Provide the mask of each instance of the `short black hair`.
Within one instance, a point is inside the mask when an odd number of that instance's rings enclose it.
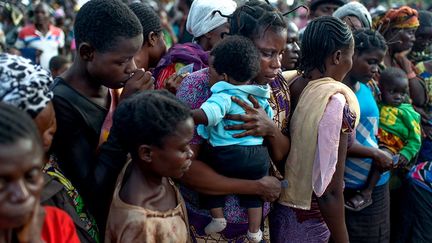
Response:
[[[259,52],[251,40],[245,37],[236,35],[226,37],[214,47],[210,54],[210,55],[214,57],[213,62],[213,66],[217,73],[222,74],[224,73],[238,82],[246,82],[255,77],[260,72],[260,54]]]
[[[249,38],[252,40],[262,37],[266,30],[271,30],[277,33],[282,30],[287,29],[287,26],[283,17],[279,10],[267,3],[263,1],[256,0],[252,0],[247,2],[242,6],[238,7],[230,17],[230,35],[241,35]]]
[[[401,69],[400,68],[392,67],[388,67],[383,71],[381,72],[380,76],[379,83],[385,87],[387,85],[392,84],[393,81],[397,78],[403,78],[408,80],[407,74]]]
[[[144,43],[148,42],[149,33],[154,31],[157,35],[158,34],[163,31],[162,30],[161,21],[158,15],[150,5],[139,2],[137,2],[130,4],[129,7],[135,14],[138,18],[142,26],[143,30]]]
[[[191,110],[171,93],[165,90],[150,91],[142,91],[121,102],[117,108],[114,115],[113,125],[116,129],[121,145],[131,154],[133,158],[137,158],[137,150],[140,145],[154,145],[159,147],[163,147],[164,139],[167,137],[175,134],[178,124],[192,117]]]
[[[141,24],[135,14],[129,9],[127,5],[118,0],[91,0],[82,6],[76,16],[74,26],[74,33],[77,47],[84,42],[88,42],[97,52],[105,52],[111,50],[117,46],[118,38],[125,38],[127,39],[135,37],[143,33]]]
[[[60,70],[65,64],[69,63],[68,59],[66,57],[62,56],[55,56],[51,58],[49,62],[49,69],[52,70]]]
[[[312,70],[317,69],[322,73],[325,73],[325,59],[334,53],[335,51],[348,48],[353,39],[351,29],[339,19],[331,16],[321,16],[311,21],[307,26],[304,32],[301,43],[301,55],[298,69],[307,77]]]
[[[385,38],[377,31],[369,29],[363,28],[365,29],[360,29],[353,32],[354,39],[355,45],[355,50],[358,55],[360,55],[365,52],[368,52],[374,50],[378,50],[376,49],[382,50],[385,52],[387,50],[387,46]]]
[[[0,145],[12,145],[22,139],[29,139],[35,143],[39,152],[42,154],[43,152],[42,144],[40,136],[37,128],[35,123],[31,117],[26,113],[18,108],[0,101]]]

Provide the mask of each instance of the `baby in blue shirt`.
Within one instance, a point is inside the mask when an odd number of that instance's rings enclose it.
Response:
[[[267,147],[263,146],[263,137],[248,136],[241,138],[232,137],[240,131],[227,131],[223,127],[236,124],[240,122],[223,119],[228,114],[245,114],[244,109],[230,99],[234,96],[250,104],[248,96],[252,95],[265,110],[271,119],[274,115],[268,101],[270,97],[270,85],[259,85],[251,84],[251,79],[258,75],[260,68],[260,55],[252,41],[247,38],[238,36],[229,36],[219,43],[210,53],[210,80],[212,96],[198,109],[193,111],[194,120],[196,124],[202,124],[197,127],[198,134],[209,141],[210,145],[206,162],[220,174],[230,177],[253,180],[259,179],[268,174],[270,159]],[[260,227],[262,216],[262,201],[258,196],[240,195],[240,205],[248,209],[248,220],[249,224],[248,237],[251,242],[259,242],[263,239]],[[210,210],[213,220],[204,228],[207,234],[219,232],[225,228],[227,223],[223,213],[224,196],[218,196],[202,195],[202,204]]]

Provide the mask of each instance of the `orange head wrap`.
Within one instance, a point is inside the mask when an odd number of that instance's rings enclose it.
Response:
[[[416,10],[411,8],[407,6],[404,6],[397,9],[390,9],[384,16],[379,19],[375,25],[375,28],[380,30],[381,33],[385,32],[390,29],[397,28],[401,29],[408,28],[417,28],[419,25],[418,14]]]

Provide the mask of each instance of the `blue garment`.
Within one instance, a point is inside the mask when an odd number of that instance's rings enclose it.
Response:
[[[206,102],[202,104],[201,108],[205,113],[208,119],[208,123],[207,127],[203,125],[198,125],[197,130],[198,134],[209,141],[211,145],[215,147],[217,146],[240,145],[244,146],[259,145],[263,144],[263,137],[248,136],[241,138],[234,138],[233,135],[244,131],[234,130],[236,131],[225,130],[225,126],[237,124],[241,124],[242,122],[224,119],[225,115],[230,114],[243,114],[245,113],[244,109],[234,102],[232,102],[231,97],[234,96],[247,103],[252,105],[248,98],[249,95],[253,95],[261,107],[266,111],[267,115],[271,118],[273,117],[273,111],[270,106],[268,100],[270,97],[270,85],[233,85],[224,81],[220,81],[213,85],[211,89],[212,95]]]
[[[378,148],[378,140],[376,136],[378,131],[379,115],[379,109],[370,88],[364,84],[360,83],[360,87],[356,94],[360,107],[360,121],[358,126],[356,129],[356,136],[355,141],[364,146]],[[348,157],[346,161],[344,179],[346,188],[357,189],[363,188],[366,183],[371,167],[373,160],[370,158],[358,158]],[[390,175],[389,171],[382,174],[376,186],[380,186],[385,184],[389,179]]]

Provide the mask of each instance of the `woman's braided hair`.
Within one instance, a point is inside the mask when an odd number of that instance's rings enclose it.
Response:
[[[325,73],[325,59],[331,55],[336,51],[348,48],[353,39],[352,33],[349,27],[339,19],[331,16],[324,16],[312,20],[308,25],[304,33],[301,44],[301,55],[298,68],[306,77],[313,69],[318,69],[321,73]]]

